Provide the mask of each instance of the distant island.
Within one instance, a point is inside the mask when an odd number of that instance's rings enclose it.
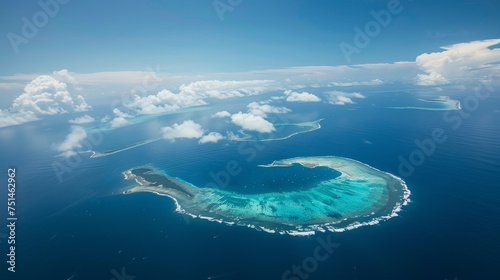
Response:
[[[461,110],[461,104],[459,100],[452,99],[447,96],[440,96],[430,100],[422,99],[418,99],[422,104],[422,106],[417,106],[395,107],[388,107],[391,109],[412,109],[423,110],[440,111],[457,110]]]

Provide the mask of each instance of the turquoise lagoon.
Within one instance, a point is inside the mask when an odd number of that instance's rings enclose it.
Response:
[[[357,228],[364,225],[372,225],[395,216],[409,200],[410,192],[403,180],[391,174],[381,171],[363,163],[351,159],[331,156],[322,157],[302,157],[279,160],[267,165],[260,165],[261,168],[289,168],[296,165],[300,165],[306,168],[328,168],[336,171],[339,175],[332,179],[322,180],[307,188],[248,194],[225,190],[224,188],[198,187],[180,178],[170,176],[152,166],[141,166],[124,172],[125,179],[135,180],[137,185],[128,189],[123,193],[150,192],[172,198],[176,204],[176,211],[190,216],[231,225],[245,226],[272,233],[295,235],[311,235],[318,231],[340,232]]]

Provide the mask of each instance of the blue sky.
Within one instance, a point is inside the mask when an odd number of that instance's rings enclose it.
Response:
[[[160,64],[170,72],[181,73],[200,73],[267,69],[297,66],[337,65],[348,64],[339,47],[340,42],[353,42],[355,26],[364,27],[366,23],[373,19],[369,11],[386,9],[388,0],[340,1],[315,0],[311,1],[286,0],[278,1],[245,0],[223,15],[224,21],[219,18],[212,0],[142,1],[84,1],[72,0],[59,7],[59,11],[48,21],[28,43],[19,45],[19,53],[15,53],[7,36],[11,32],[21,35],[22,17],[32,20],[33,15],[42,9],[37,1],[2,1],[0,11],[2,21],[0,47],[2,65],[0,74],[7,75],[15,73],[49,73],[55,70],[66,69],[76,72],[142,70],[147,66]],[[401,0],[402,12],[393,16],[389,25],[380,32],[361,53],[352,56],[351,64],[390,62],[412,60],[421,53],[436,51],[442,46],[468,41],[498,38],[500,23],[500,2],[494,0],[420,1]]]
[[[258,110],[250,103],[244,112],[224,114],[243,126],[256,121],[269,128],[264,111],[279,111],[286,102],[323,102],[338,106],[354,104],[368,91],[382,91],[388,87],[402,90],[413,89],[439,95],[443,92],[463,92],[475,84],[500,85],[500,2],[496,0],[419,1],[409,0],[310,1],[288,0],[273,1],[249,0],[108,1],[41,0],[37,1],[1,1],[0,50],[1,55],[0,80],[0,127],[13,126],[71,112],[91,112],[95,105],[111,104],[108,117],[99,120],[114,127],[133,123],[132,119],[142,115],[151,115],[217,103],[234,98],[256,96],[266,93],[279,93],[274,99],[258,100]]]

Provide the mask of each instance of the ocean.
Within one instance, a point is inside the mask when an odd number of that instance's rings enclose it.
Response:
[[[396,110],[382,106],[388,100],[408,100],[396,94],[373,94],[353,105],[335,106],[328,104],[283,104],[293,110],[289,118],[299,122],[322,119],[321,128],[280,141],[254,142],[221,141],[215,144],[198,144],[196,140],[157,141],[105,157],[91,158],[86,154],[68,159],[56,157],[55,144],[61,142],[69,131],[67,119],[56,117],[22,125],[0,129],[0,183],[0,201],[7,203],[7,168],[16,168],[16,273],[8,272],[6,263],[8,250],[5,225],[0,233],[2,269],[1,279],[126,279],[130,280],[187,279],[498,279],[500,275],[500,126],[500,98],[493,96],[479,102],[478,108],[463,105],[462,111]],[[149,193],[121,194],[124,188],[131,186],[134,182],[124,180],[123,172],[134,167],[151,164],[171,175],[201,186],[213,181],[213,174],[224,171],[229,160],[235,160],[243,170],[239,175],[231,177],[225,188],[246,193],[280,191],[287,188],[283,176],[297,176],[296,183],[336,176],[327,170],[317,170],[309,174],[298,166],[291,171],[260,170],[257,166],[285,158],[329,155],[351,158],[403,178],[412,192],[409,203],[398,216],[378,224],[340,233],[319,233],[305,237],[272,234],[245,227],[231,226],[188,217],[175,212],[175,204],[171,199]],[[102,142],[93,148],[101,152],[159,137],[159,128],[187,118],[203,122],[202,118],[216,112],[216,108],[180,115],[167,115],[142,123],[103,133]],[[434,151],[415,162],[410,176],[402,176],[399,166],[402,158],[411,161],[410,154],[418,148],[414,140],[432,139],[434,129],[443,130],[446,141],[434,144]],[[1,211],[0,221],[7,224],[6,211]],[[464,94],[451,97],[465,102]],[[241,144],[250,152],[241,154]]]

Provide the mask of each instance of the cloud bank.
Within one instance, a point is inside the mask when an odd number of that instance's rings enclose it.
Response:
[[[238,113],[232,114],[227,111],[221,111],[214,114],[213,117],[222,118],[230,118],[232,123],[238,126],[240,126],[243,130],[254,131],[261,133],[268,133],[272,132],[276,130],[273,124],[267,120],[268,114],[285,114],[291,112],[290,108],[282,107],[278,107],[267,104],[265,101],[260,103],[256,102],[252,102],[247,105],[247,113],[239,111]]]
[[[273,114],[284,114],[290,112],[291,112],[291,110],[285,107],[278,107],[267,104],[260,104],[256,102],[252,102],[247,105],[248,109],[248,113],[258,116],[264,117],[264,118],[268,116],[266,115],[270,113]]]
[[[255,131],[262,133],[269,133],[275,131],[275,128],[273,124],[266,120],[261,116],[248,113],[242,113],[241,111],[232,115],[231,118],[231,122],[243,128],[244,130]]]
[[[205,135],[205,131],[201,125],[191,120],[187,120],[180,124],[175,123],[174,125],[161,128],[161,131],[164,139],[168,140],[171,142],[175,142],[175,140],[179,138],[194,139],[199,139],[199,144],[210,143],[216,143],[220,140],[226,138],[221,134],[217,132],[211,132]]]
[[[158,68],[145,71],[126,71],[83,73],[74,73],[64,69],[53,73],[54,77],[64,82],[92,87],[102,88],[131,87],[146,83],[145,90],[149,90],[172,85],[177,88],[172,93],[194,97],[205,101],[210,98],[221,99],[254,95],[275,90],[282,90],[287,89],[296,90],[307,87],[342,87],[375,86],[398,83],[412,83],[424,86],[457,83],[462,83],[480,75],[487,76],[499,71],[500,50],[496,45],[500,43],[500,39],[489,39],[460,43],[443,47],[441,52],[423,53],[411,61],[401,61],[385,63],[372,63],[353,65],[323,66],[305,66],[223,73],[214,73],[190,75],[185,75],[161,73]],[[15,74],[7,76],[0,76],[0,88],[16,88],[20,81],[29,82],[39,76],[34,74]],[[162,104],[152,104],[161,108],[156,110],[168,110],[170,107],[162,108]],[[142,113],[150,113],[146,107]],[[140,100],[137,109],[142,109]],[[149,86],[152,81],[156,86]],[[137,96],[142,99],[148,96]]]
[[[13,102],[11,107],[4,110],[0,110],[0,127],[16,125],[40,119],[45,115],[55,115],[64,114],[70,112],[82,112],[87,111],[91,108],[86,102],[82,95],[72,95],[68,92],[66,83],[57,80],[50,76],[45,75],[41,75],[26,85],[24,89],[24,93],[17,97]]]
[[[209,134],[202,136],[200,140],[199,141],[200,144],[209,143],[216,143],[220,140],[224,139],[225,137],[221,134],[217,132],[210,132]]]
[[[331,92],[327,92],[328,103],[332,104],[333,105],[338,105],[354,104],[356,103],[352,100],[356,98],[357,98],[361,99],[366,97],[365,96],[358,92],[350,93],[338,91],[329,91]]]
[[[191,107],[200,106],[208,104],[207,99],[226,99],[230,98],[257,95],[269,90],[272,88],[273,81],[269,80],[254,80],[232,81],[208,80],[203,80],[181,85],[177,93],[165,89],[153,95],[143,96],[135,95],[131,102],[124,104],[128,109],[133,111],[137,114],[157,114]]]
[[[52,76],[29,74],[15,74],[8,76],[0,76],[0,88],[15,89],[23,82],[25,85],[23,93],[7,104],[1,104],[0,115],[0,127],[16,125],[41,119],[43,116],[86,111],[90,109],[83,96],[69,93],[67,82],[71,86],[79,85],[89,87],[114,86],[144,83],[144,77],[154,78],[160,88],[166,86],[160,82],[176,81],[172,91],[165,89],[149,95],[134,94],[119,109],[131,117],[147,114],[156,114],[196,106],[201,106],[224,99],[252,96],[277,90],[285,94],[271,99],[278,100],[283,99],[289,102],[317,102],[323,99],[327,102],[337,105],[353,104],[359,96],[344,94],[329,94],[320,97],[300,89],[311,87],[328,87],[332,88],[408,84],[412,83],[420,86],[459,85],[486,79],[498,85],[500,74],[500,39],[492,39],[460,43],[443,47],[441,51],[421,54],[413,61],[401,61],[389,63],[377,63],[353,65],[325,66],[307,66],[225,73],[216,73],[193,75],[175,75],[158,72],[130,71],[104,72],[80,74],[71,72],[65,69],[53,72]],[[120,126],[128,123],[128,117],[116,116],[112,120],[111,126]],[[265,116],[267,108],[249,108],[248,113],[257,116]],[[218,117],[231,117],[227,115]]]
[[[232,115],[227,111],[220,111],[218,112],[214,114],[213,113],[213,117],[218,118],[222,118],[229,117]]]
[[[113,108],[113,113],[115,116],[110,122],[111,127],[115,128],[118,127],[126,125],[129,123],[128,118],[132,118],[132,116],[119,110],[120,109],[115,108],[114,110]]]
[[[172,126],[163,127],[162,130],[163,138],[169,140],[173,142],[178,138],[200,138],[204,135],[204,131],[201,125],[191,120],[187,120],[180,124],[176,123]]]
[[[71,132],[68,134],[63,142],[57,145],[56,149],[60,152],[62,152],[62,155],[68,157],[76,154],[76,150],[83,148],[82,147],[82,142],[88,137],[84,128],[80,126],[72,126],[71,128]]]
[[[293,102],[318,102],[322,100],[317,96],[313,94],[307,92],[303,92],[301,93],[290,90],[286,90],[284,93],[286,96],[286,101]]]
[[[500,43],[500,39],[495,39],[491,40],[487,40],[456,44],[450,46],[442,47],[443,52],[426,53],[419,55],[416,59],[417,65],[427,74],[417,74],[417,84],[426,86],[431,85],[438,85],[447,84],[459,80],[463,82],[477,77],[486,76],[495,70],[497,74],[500,69],[498,63],[500,60],[500,48],[491,48]]]

